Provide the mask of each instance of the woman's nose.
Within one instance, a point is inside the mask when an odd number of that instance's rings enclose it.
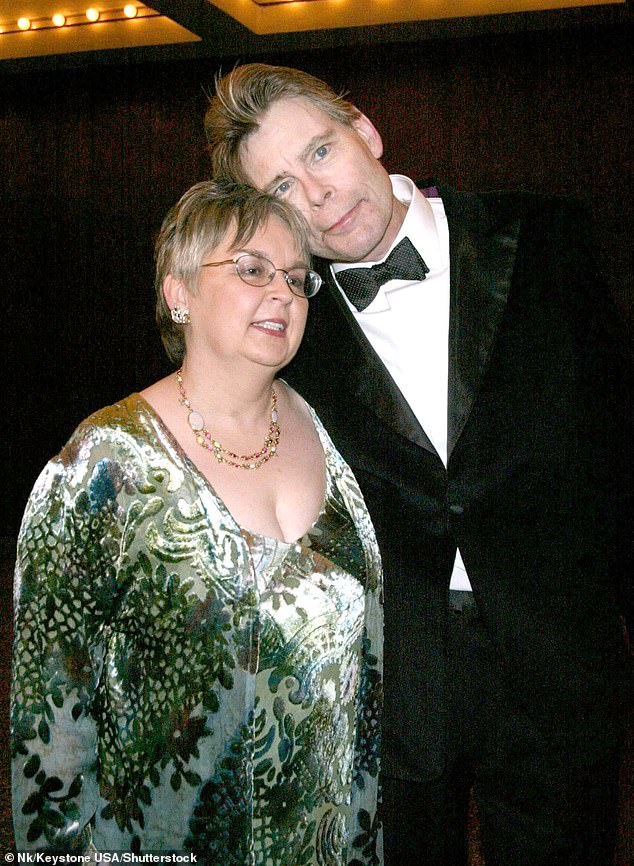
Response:
[[[291,289],[287,277],[287,272],[281,269],[276,269],[275,274],[268,288],[269,292],[272,296],[277,297],[287,302],[291,301],[294,294]]]

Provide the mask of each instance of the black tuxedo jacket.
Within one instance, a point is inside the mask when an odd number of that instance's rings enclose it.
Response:
[[[584,732],[584,743],[608,723],[622,639],[616,586],[623,567],[619,554],[625,474],[621,427],[623,366],[615,340],[608,303],[585,239],[586,227],[579,213],[565,202],[516,194],[465,195],[440,187],[451,232],[451,289],[449,359],[448,465],[446,469],[405,400],[331,283],[311,303],[305,341],[284,376],[315,408],[360,483],[376,529],[385,569],[385,691],[383,765],[385,774],[415,781],[438,776],[444,763],[445,708],[444,643],[448,613],[448,588],[457,545],[461,551],[483,619],[504,670],[541,726]]]

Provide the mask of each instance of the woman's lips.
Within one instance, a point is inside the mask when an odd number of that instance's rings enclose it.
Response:
[[[258,321],[252,323],[252,326],[273,336],[283,336],[287,327],[287,323],[281,320],[273,319],[266,320]]]

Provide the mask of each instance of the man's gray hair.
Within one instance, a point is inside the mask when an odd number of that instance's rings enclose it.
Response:
[[[205,117],[205,128],[212,164],[212,175],[217,178],[226,178],[238,182],[249,182],[241,167],[240,156],[241,144],[252,133],[258,129],[261,118],[273,104],[283,99],[303,98],[340,123],[350,126],[361,115],[358,109],[323,81],[303,71],[291,68],[254,63],[240,66],[224,77],[216,80],[216,88]]]

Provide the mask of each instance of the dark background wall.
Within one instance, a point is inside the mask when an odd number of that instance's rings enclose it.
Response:
[[[0,338],[2,348],[0,542],[0,698],[6,708],[10,651],[11,566],[17,528],[30,489],[45,461],[59,450],[77,423],[94,410],[149,383],[169,371],[154,324],[152,240],[168,207],[193,183],[208,176],[202,121],[206,96],[220,63],[198,60],[69,68],[0,74]],[[631,186],[630,121],[631,65],[628,35],[623,28],[597,28],[521,33],[277,55],[263,59],[302,67],[349,91],[352,100],[373,119],[385,138],[387,168],[420,179],[434,176],[465,190],[500,188],[546,191],[577,196],[591,206],[597,240],[597,253],[611,291],[626,320],[631,321]],[[0,729],[0,851],[11,846],[6,711]],[[619,864],[631,863],[631,756],[624,765]],[[254,57],[223,59],[223,70]]]
[[[188,186],[209,173],[202,124],[207,92],[220,65],[209,59],[68,69],[0,76],[0,269],[4,397],[0,537],[14,537],[29,490],[42,466],[63,444],[76,424],[93,410],[151,382],[169,371],[153,321],[152,239],[166,210]],[[610,27],[569,31],[515,34],[278,55],[264,59],[302,67],[349,91],[351,99],[374,120],[384,137],[386,167],[419,179],[434,176],[463,189],[513,188],[572,194],[591,204],[597,229],[598,253],[615,299],[627,317],[629,309],[631,208],[629,106],[631,67],[626,33]],[[226,71],[236,59],[222,61]]]

